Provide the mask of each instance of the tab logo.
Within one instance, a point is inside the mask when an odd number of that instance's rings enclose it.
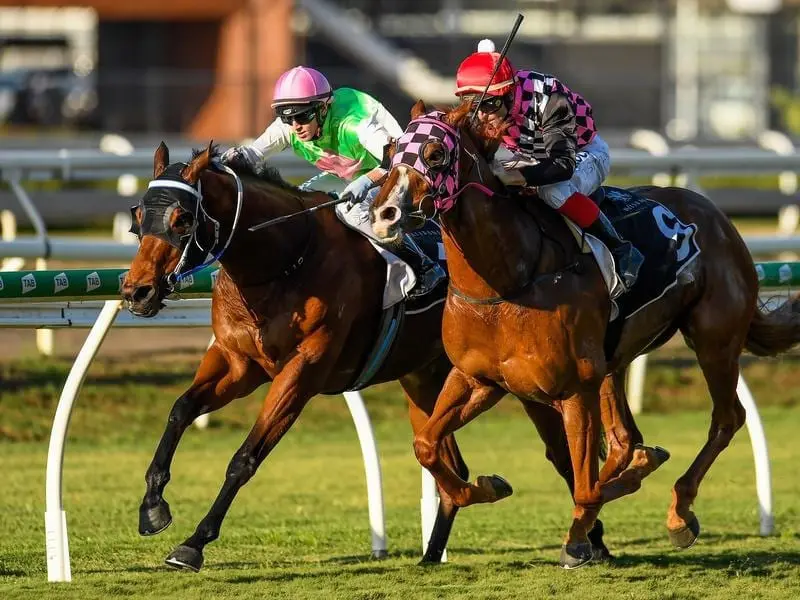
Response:
[[[210,274],[211,278],[211,283],[212,289],[216,286],[219,274],[219,269],[217,269]],[[1,287],[0,287],[1,290],[3,288]]]
[[[792,270],[789,264],[783,264],[779,269],[778,274],[779,272],[779,283],[785,283],[791,281],[792,277]]]
[[[759,282],[764,280],[766,275],[763,266],[759,264],[756,265],[756,269],[757,277]]]
[[[34,275],[29,273],[21,278],[21,285],[23,294],[30,292],[36,289],[37,283]]]
[[[120,291],[124,283],[124,280],[127,275],[129,271],[125,271],[118,276],[118,288]]]
[[[68,288],[69,284],[69,281],[66,273],[62,272],[54,276],[54,293],[58,293]]]
[[[99,288],[101,284],[101,280],[99,275],[96,271],[91,273],[86,276],[86,291],[89,292]]]
[[[182,289],[192,286],[194,283],[194,279],[193,275],[189,275],[179,281],[179,288]]]
[[[1,292],[4,288],[4,283],[2,277],[0,277],[0,290]]]

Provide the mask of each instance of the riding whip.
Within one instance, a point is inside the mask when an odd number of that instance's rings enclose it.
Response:
[[[351,200],[352,197],[349,195],[328,201],[313,207],[308,208],[298,212],[278,217],[250,227],[247,230],[252,232],[287,221],[295,217],[311,213],[323,208],[326,208],[332,206]]]

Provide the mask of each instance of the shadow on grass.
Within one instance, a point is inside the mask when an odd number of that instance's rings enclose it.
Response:
[[[385,559],[372,559],[368,554],[335,556],[312,562],[302,559],[266,563],[259,561],[229,561],[207,564],[202,571],[215,579],[234,584],[251,584],[267,581],[277,583],[308,579],[352,577],[404,573],[411,575],[423,571],[467,574],[477,568],[488,566],[505,571],[525,571],[532,568],[550,568],[559,570],[556,553],[551,557],[532,556],[520,559],[518,555],[535,554],[550,550],[555,547],[530,547],[490,549],[458,547],[450,549],[453,556],[487,556],[487,561],[481,565],[452,562],[441,564],[420,564],[420,552],[408,549],[394,551]],[[643,567],[662,570],[678,567],[696,572],[714,571],[737,577],[774,578],[793,577],[792,569],[785,569],[787,564],[793,567],[800,567],[800,551],[776,551],[737,549],[702,553],[696,548],[686,551],[676,551],[664,544],[664,552],[649,552],[638,554],[618,554],[612,561],[588,564],[587,569],[607,569],[628,581],[644,581],[652,578],[652,574],[639,574],[634,571]],[[179,572],[162,564],[135,564],[123,568],[91,569],[83,570],[88,574],[123,573],[161,573],[172,574],[176,577],[193,577],[192,572]],[[738,535],[710,536],[705,539],[733,540],[755,538],[759,536]],[[0,576],[19,577],[31,574],[12,569],[0,570]],[[633,541],[644,543],[652,540],[642,539]]]
[[[667,568],[678,566],[694,570],[705,571],[710,570],[726,572],[730,575],[760,577],[776,577],[779,572],[775,567],[786,565],[800,566],[800,551],[757,551],[742,549],[708,553],[702,553],[690,550],[685,552],[674,551],[618,556],[611,564],[614,569],[626,569],[644,566]]]

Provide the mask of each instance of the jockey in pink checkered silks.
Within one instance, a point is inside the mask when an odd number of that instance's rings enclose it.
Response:
[[[496,175],[506,184],[535,188],[539,197],[588,233],[595,236],[608,246],[614,257],[618,274],[628,290],[635,282],[644,259],[642,254],[629,242],[621,238],[611,223],[588,196],[602,185],[610,170],[609,147],[597,132],[591,106],[579,95],[552,76],[529,70],[516,71],[505,57],[490,83],[490,78],[499,56],[490,40],[482,40],[477,51],[465,59],[458,68],[456,95],[465,100],[478,101],[483,91],[488,87],[485,98],[477,108],[477,117],[484,124],[494,128],[507,127],[501,148],[496,155],[493,167]]]

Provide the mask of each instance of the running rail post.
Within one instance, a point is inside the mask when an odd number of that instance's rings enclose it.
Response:
[[[756,488],[759,505],[760,523],[760,535],[765,536],[773,534],[774,521],[772,506],[771,472],[766,438],[761,420],[753,397],[744,379],[740,373],[737,384],[737,392],[739,399],[746,411],[746,423],[751,444],[755,466]]]
[[[78,394],[88,369],[122,305],[122,300],[108,300],[105,304],[73,364],[64,386],[57,406],[50,437],[46,471],[46,505],[45,520],[48,581],[55,582],[71,582],[71,572],[65,512],[62,501],[62,473],[65,441],[74,401]]]
[[[382,489],[382,479],[381,470],[377,447],[371,423],[360,393],[356,392],[344,392],[345,400],[352,416],[360,444],[365,470],[368,500],[368,507],[372,546],[372,557],[381,559],[387,555],[387,539],[385,529],[384,505]]]
[[[421,468],[421,499],[420,503],[421,513],[422,549],[424,555],[427,549],[437,516],[440,499],[435,479],[425,467]],[[441,558],[442,563],[447,562],[447,551],[446,547]]]

